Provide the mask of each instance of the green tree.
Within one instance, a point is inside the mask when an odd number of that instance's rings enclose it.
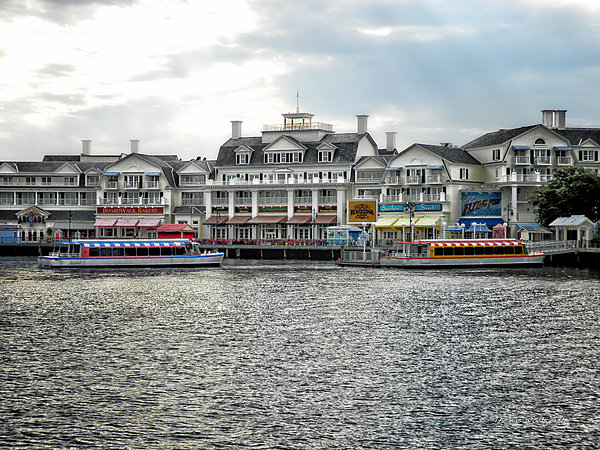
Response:
[[[538,189],[532,196],[529,201],[535,208],[538,222],[547,227],[555,218],[573,215],[585,215],[594,222],[600,220],[600,176],[594,171],[573,167],[557,170],[548,184]]]

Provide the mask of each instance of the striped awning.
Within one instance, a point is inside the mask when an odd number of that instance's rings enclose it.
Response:
[[[161,219],[155,218],[142,218],[137,225],[139,227],[151,228],[155,228],[159,226],[161,221]]]
[[[410,216],[408,215],[402,215],[398,216],[397,221],[393,224],[392,228],[396,229],[400,229],[406,227],[410,227]]]
[[[273,216],[267,215],[258,215],[245,223],[252,224],[281,224],[286,222],[288,216],[278,215]]]
[[[312,215],[294,215],[294,216],[289,219],[288,218],[287,224],[306,224],[310,223],[312,219]]]
[[[415,226],[416,227],[435,227],[439,226],[440,217],[421,217],[416,221]]]
[[[398,221],[398,217],[381,217],[375,224],[375,228],[379,229],[386,228],[392,228],[393,225]]]
[[[117,219],[111,218],[98,218],[94,224],[94,227],[114,227],[117,221]]]
[[[251,219],[251,216],[233,216],[232,218],[228,219],[227,224],[243,224],[247,222],[247,221]]]
[[[138,225],[139,219],[135,218],[119,218],[117,221],[116,226],[119,227],[135,227]]]
[[[317,215],[315,220],[314,223],[319,224],[336,224],[337,222],[337,216],[335,215],[320,214],[318,215]]]

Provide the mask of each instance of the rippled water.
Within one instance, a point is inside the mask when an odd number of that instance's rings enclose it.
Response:
[[[222,268],[55,272],[37,268],[33,259],[0,259],[0,446],[53,447],[209,448],[222,447],[290,448],[549,447],[595,447],[600,441],[600,274],[572,269],[529,269],[430,271],[339,268],[328,263],[228,261]]]

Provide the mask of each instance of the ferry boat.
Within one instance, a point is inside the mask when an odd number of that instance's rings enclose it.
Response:
[[[414,242],[396,242],[392,251],[381,257],[379,262],[381,267],[403,267],[408,268],[447,267],[445,268],[475,266],[479,267],[488,266],[538,266],[543,264],[545,254],[529,254],[526,246],[522,242],[512,239],[487,239],[483,240],[422,240]]]
[[[137,240],[106,239],[98,240],[86,239],[67,242],[56,242],[52,252],[47,256],[38,256],[38,265],[57,268],[105,267],[188,266],[219,266],[224,258],[224,253],[218,252],[201,252],[199,244],[185,239],[157,239]]]

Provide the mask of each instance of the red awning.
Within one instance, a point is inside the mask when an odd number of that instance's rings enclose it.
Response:
[[[161,233],[162,232],[168,232],[166,233],[173,232],[194,232],[195,230],[188,224],[164,224],[159,227],[158,226],[157,232]]]
[[[213,215],[206,220],[205,219],[204,224],[212,225],[219,224],[224,224],[228,219],[228,215],[220,216]]]
[[[287,216],[276,216],[260,215],[251,219],[246,223],[251,224],[278,224],[285,223],[287,219]]]
[[[312,219],[312,215],[295,215],[287,221],[287,224],[306,224],[310,223]]]
[[[227,224],[243,224],[247,222],[247,221],[251,219],[251,216],[234,216],[227,221]]]
[[[94,224],[94,227],[114,227],[116,222],[117,222],[117,219],[111,218],[98,218]]]
[[[119,227],[136,227],[139,221],[139,219],[135,218],[119,218],[117,221],[116,226]]]
[[[315,222],[317,224],[336,224],[337,222],[337,216],[335,215],[317,215]]]
[[[151,228],[155,228],[159,226],[161,221],[161,219],[155,218],[146,218],[140,220],[137,226],[140,227]]]

